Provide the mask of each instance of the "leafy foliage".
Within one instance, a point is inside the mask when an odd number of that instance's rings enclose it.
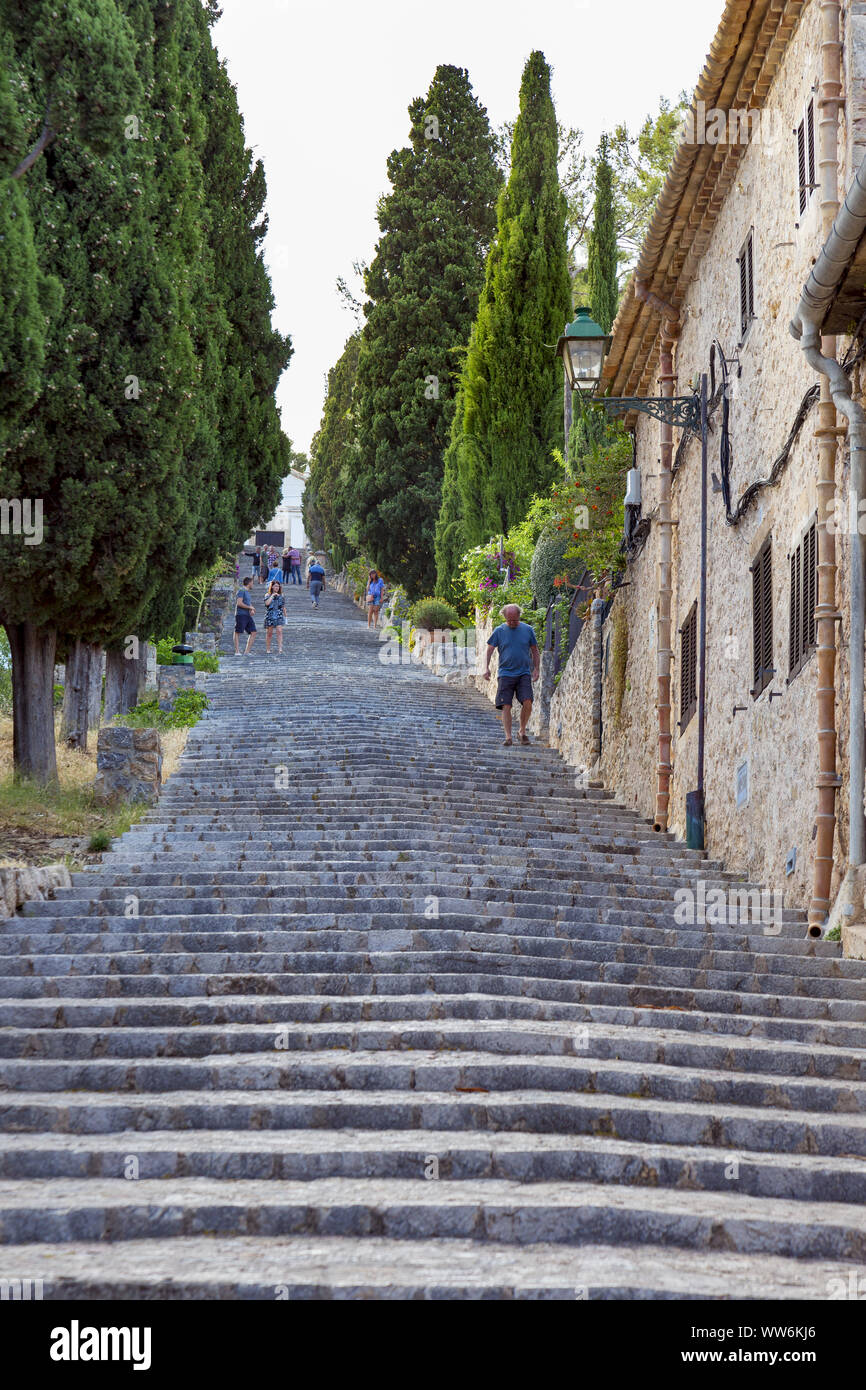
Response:
[[[589,235],[587,273],[590,309],[593,319],[608,333],[616,314],[618,299],[617,281],[618,253],[613,203],[612,170],[607,155],[608,139],[603,135],[595,167],[595,194],[593,222]]]
[[[197,723],[209,703],[205,693],[189,690],[178,692],[172,711],[163,711],[156,700],[141,702],[131,710],[117,718],[116,723],[123,726],[162,729],[192,727]]]
[[[412,627],[426,630],[430,632],[456,629],[462,626],[460,616],[454,607],[442,599],[434,597],[427,597],[416,601],[409,609],[408,620]]]
[[[550,70],[541,52],[534,52],[526,64],[521,85],[520,112],[514,130],[510,178],[498,202],[496,239],[489,254],[478,313],[461,377],[462,422],[452,437],[466,541],[476,545],[521,520],[535,492],[555,477],[551,452],[561,429],[562,371],[548,345],[559,336],[571,305],[565,226],[566,204],[557,179],[557,124],[550,92]]]
[[[365,280],[367,296],[357,379],[358,458],[345,483],[346,508],[355,532],[345,525],[347,536],[372,553],[378,563],[416,595],[434,583],[434,528],[440,505],[446,449],[453,415],[458,354],[467,342],[484,276],[484,257],[495,227],[495,203],[500,184],[487,115],[473,94],[467,72],[451,65],[438,66],[428,93],[410,104],[410,145],[391,154],[387,167],[392,190],[379,201],[378,218],[381,235]]]

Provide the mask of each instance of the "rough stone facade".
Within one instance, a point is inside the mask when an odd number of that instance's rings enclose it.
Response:
[[[222,631],[223,623],[237,586],[236,581],[231,577],[224,577],[216,580],[210,593],[205,601],[199,621],[198,633],[211,633],[216,639]]]
[[[194,667],[186,665],[172,666],[160,666],[158,670],[158,703],[160,709],[167,712],[173,709],[178,693],[183,690],[196,690],[196,673]]]
[[[721,496],[711,485],[708,498],[705,803],[707,852],[785,894],[787,905],[807,906],[811,890],[818,774],[815,653],[794,676],[789,673],[790,557],[817,510],[817,407],[806,418],[776,485],[762,488],[737,525],[727,524]],[[743,156],[685,296],[675,358],[676,394],[686,394],[701,372],[709,370],[710,347],[716,340],[734,365],[730,391],[731,491],[733,505],[750,484],[765,477],[785,444],[804,395],[818,380],[788,328],[821,241],[818,189],[813,190],[803,214],[798,211],[795,131],[820,75],[821,16],[818,5],[809,5],[790,41],[767,99],[776,140],[753,141]],[[610,616],[601,633],[601,751],[595,755],[591,715],[594,650],[591,631],[584,629],[552,700],[551,741],[574,763],[649,818],[654,815],[658,750],[657,678],[657,531],[654,525],[643,549],[628,566],[628,584],[614,598],[627,619],[628,651],[621,711],[615,714]],[[673,476],[672,725],[670,828],[684,837],[686,794],[696,786],[698,716],[680,727],[680,630],[700,592],[700,443],[692,439]],[[834,894],[847,854],[847,722],[848,538],[837,534],[838,657],[836,662],[838,769],[844,781],[837,800]],[[854,5],[846,18],[858,35],[846,48],[850,141],[842,118],[839,129],[840,197],[852,175],[851,159],[866,153],[866,5]],[[753,697],[752,563],[768,535],[772,544],[773,680]],[[642,478],[642,515],[654,521],[658,502],[659,424],[640,414],[636,424],[636,460]],[[754,317],[741,340],[738,255],[751,228],[754,240]],[[708,474],[720,474],[721,408],[714,411],[708,449]],[[847,446],[843,439],[837,452],[837,498],[847,489]],[[839,339],[840,359],[849,344]]]
[[[101,804],[111,806],[126,802],[153,804],[158,800],[162,779],[162,751],[159,733],[156,729],[107,726],[99,731],[97,750],[97,775],[94,785],[94,797]]]

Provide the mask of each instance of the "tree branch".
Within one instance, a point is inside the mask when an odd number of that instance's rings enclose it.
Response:
[[[21,161],[13,172],[12,177],[18,179],[31,168],[56,137],[57,132],[50,127],[50,119],[51,103],[49,99],[42,130],[39,137],[29,152]]]

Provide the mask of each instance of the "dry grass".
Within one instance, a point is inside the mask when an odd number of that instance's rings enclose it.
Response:
[[[94,836],[113,839],[122,834],[143,814],[145,807],[125,805],[113,810],[94,803],[92,790],[96,772],[96,736],[91,737],[87,754],[68,748],[59,738],[59,719],[58,715],[57,761],[59,785],[47,789],[32,783],[13,781],[12,742],[12,720],[0,716],[0,866],[42,863],[67,857],[74,862],[82,862],[87,858],[89,842]],[[164,781],[176,770],[186,742],[188,728],[161,730]]]

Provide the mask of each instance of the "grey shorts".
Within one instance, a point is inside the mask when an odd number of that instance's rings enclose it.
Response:
[[[518,676],[508,676],[500,677],[498,681],[495,708],[500,709],[507,705],[511,705],[516,694],[519,703],[533,699],[532,683],[530,674],[525,673]]]

